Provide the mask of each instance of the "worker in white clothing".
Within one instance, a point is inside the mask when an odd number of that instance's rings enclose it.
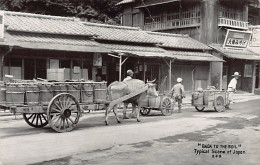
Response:
[[[237,81],[237,80],[241,75],[240,76],[238,72],[236,72],[232,75],[233,77],[228,86],[228,90],[229,94],[228,96],[229,100],[228,104],[226,105],[226,109],[230,109],[228,110],[232,109],[230,107],[230,103],[233,102],[233,96],[236,91]]]
[[[127,70],[127,76],[123,81],[123,82],[129,80],[131,80],[133,78],[133,74],[134,74],[132,70]]]

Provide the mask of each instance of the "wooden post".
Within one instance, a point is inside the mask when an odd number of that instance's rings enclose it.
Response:
[[[172,63],[172,59],[170,59],[169,68],[169,92],[171,89],[171,85],[172,87],[171,82],[171,75]]]
[[[121,82],[122,78],[121,79],[122,66],[122,55],[120,55],[119,64],[119,82]]]
[[[25,64],[24,66],[25,62],[24,64],[24,57],[22,60],[22,71],[21,75],[22,73],[21,78],[24,79],[24,75],[25,71],[24,73],[25,68],[24,70]]]
[[[0,61],[1,59],[0,64],[0,81],[4,80],[3,79],[3,69],[4,68],[3,64],[4,66],[3,61],[4,56],[2,55],[2,51],[0,54]]]
[[[256,61],[253,61],[253,66],[252,79],[252,93],[254,94],[255,87],[256,75],[255,76],[256,72]]]
[[[143,59],[144,60],[143,63],[143,80],[145,83],[145,75],[146,77],[145,68],[145,60]]]

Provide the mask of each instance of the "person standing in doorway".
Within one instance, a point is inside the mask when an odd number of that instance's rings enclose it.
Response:
[[[177,78],[177,84],[175,84],[171,90],[171,97],[173,97],[178,104],[178,112],[181,113],[182,103],[182,99],[185,98],[185,94],[184,87],[182,84],[182,78]]]
[[[228,95],[229,102],[228,103],[226,106],[226,109],[231,110],[230,105],[233,101],[233,96],[236,91],[237,81],[237,80],[241,75],[240,76],[238,72],[236,72],[232,75],[233,77],[228,86],[228,90],[227,90],[229,94]]]
[[[133,79],[133,74],[134,74],[132,70],[127,70],[127,77],[123,79],[125,80],[122,81],[125,81]]]

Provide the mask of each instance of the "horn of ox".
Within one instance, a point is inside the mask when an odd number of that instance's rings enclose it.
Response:
[[[151,81],[148,81],[147,79],[147,83],[153,83],[157,80],[155,79]]]

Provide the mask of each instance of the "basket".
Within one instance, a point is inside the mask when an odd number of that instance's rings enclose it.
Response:
[[[94,86],[94,102],[98,103],[102,102],[106,102],[106,97],[107,87],[107,83],[105,82],[101,82],[103,83],[95,83]]]
[[[9,105],[24,105],[25,97],[25,87],[24,85],[12,84],[7,84],[6,87],[6,104]]]
[[[81,102],[84,103],[93,103],[94,97],[93,86],[94,88],[93,84],[84,84],[83,86],[82,84],[81,95]]]

